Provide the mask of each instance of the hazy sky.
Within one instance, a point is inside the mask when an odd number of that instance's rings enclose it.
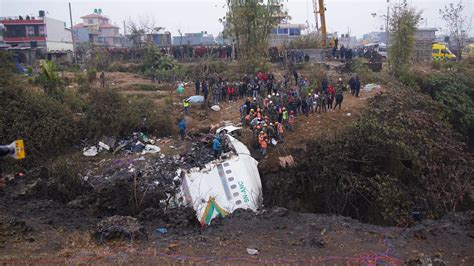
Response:
[[[146,17],[153,18],[157,26],[163,26],[174,35],[178,35],[178,28],[183,32],[197,32],[206,31],[216,36],[222,29],[222,25],[218,22],[219,18],[224,16],[226,10],[224,6],[225,0],[130,0],[126,1],[98,0],[7,0],[0,0],[0,17],[4,16],[31,15],[37,16],[39,10],[47,10],[47,16],[65,21],[69,27],[69,19],[68,2],[71,2],[73,11],[73,24],[81,23],[80,17],[93,12],[94,8],[101,8],[104,14],[123,30],[123,21],[133,20],[138,21],[139,17]],[[359,37],[368,32],[379,30],[384,23],[380,15],[386,14],[387,0],[326,0],[327,16],[327,32],[350,33]],[[440,29],[444,27],[439,15],[438,10],[450,2],[455,2],[459,0],[408,0],[410,4],[423,12],[421,16],[425,19],[420,26],[436,27]],[[292,18],[291,22],[304,24],[308,21],[314,27],[315,21],[312,11],[312,0],[286,0],[285,3]],[[464,14],[472,17],[474,13],[474,0],[462,0],[467,6]],[[375,18],[370,14],[377,13]],[[474,31],[471,28],[471,36]],[[399,0],[389,0],[393,2]]]

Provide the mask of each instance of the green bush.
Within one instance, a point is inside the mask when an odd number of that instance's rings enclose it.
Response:
[[[27,158],[21,163],[25,165],[32,165],[43,160],[45,157],[56,156],[71,148],[78,138],[78,129],[73,117],[73,115],[68,106],[55,99],[51,98],[44,94],[30,91],[21,88],[21,84],[5,84],[0,81],[0,143],[9,143],[16,139],[24,139],[26,148]]]
[[[90,102],[85,112],[85,117],[82,124],[82,128],[86,136],[90,138],[99,138],[104,135],[120,137],[124,136],[128,136],[133,132],[140,131],[160,136],[170,135],[174,129],[169,115],[156,107],[151,99],[133,97],[128,99],[111,89],[95,91],[92,93]]]
[[[446,107],[445,110],[452,125],[460,132],[468,138],[471,145],[474,143],[474,82],[472,79],[472,75],[474,75],[474,69],[469,72],[458,69],[454,72],[446,72],[442,74],[436,74],[429,76],[424,85],[425,91],[429,93],[433,98],[435,100],[441,103]]]
[[[377,76],[360,58],[356,58],[353,60],[352,67],[352,72],[357,74],[361,80],[362,80],[366,83],[372,83],[377,82]]]
[[[410,87],[416,87],[418,86],[417,77],[416,73],[407,67],[403,67],[405,68],[400,68],[398,74],[398,80],[403,84]]]
[[[91,68],[87,69],[87,78],[88,82],[94,82],[97,78],[97,72],[96,68]]]
[[[170,89],[170,85],[167,83],[162,83],[158,84],[133,84],[134,90],[141,91],[169,91]]]

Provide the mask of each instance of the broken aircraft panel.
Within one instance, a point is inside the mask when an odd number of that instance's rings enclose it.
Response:
[[[248,209],[255,211],[261,206],[263,201],[262,192],[262,186],[257,166],[258,162],[250,155],[250,152],[244,144],[227,133],[226,135],[231,151],[223,155],[226,159],[215,160],[207,163],[203,169],[194,168],[188,171],[182,170],[177,171],[181,181],[181,191],[177,196],[180,204],[194,207],[198,219],[202,225],[210,223],[212,219],[219,215],[224,217],[239,208]]]

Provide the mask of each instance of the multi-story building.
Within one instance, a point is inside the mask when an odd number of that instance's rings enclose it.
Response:
[[[21,16],[0,18],[0,24],[2,24],[4,28],[4,34],[3,41],[12,47],[37,48],[46,52],[59,52],[72,51],[73,49],[72,39],[70,29],[66,28],[66,24],[65,22],[44,16],[44,11],[40,11],[39,17]]]
[[[119,32],[119,27],[111,24],[109,18],[103,15],[101,9],[95,9],[94,13],[81,17],[84,22],[74,25],[74,34],[76,43],[91,42],[99,45],[103,45],[113,47],[122,47],[122,38]]]

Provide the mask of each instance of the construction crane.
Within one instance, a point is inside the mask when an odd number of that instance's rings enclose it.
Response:
[[[313,0],[313,7],[315,16],[316,24],[316,28],[321,32],[322,42],[322,46],[326,48],[327,34],[326,27],[325,12],[326,10],[324,4],[324,0]],[[318,13],[321,23],[321,27],[319,30],[318,24],[319,26]]]

